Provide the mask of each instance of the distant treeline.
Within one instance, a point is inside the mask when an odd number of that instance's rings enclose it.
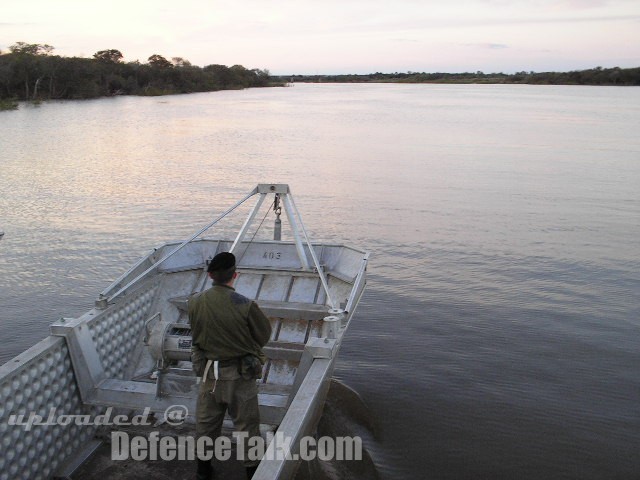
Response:
[[[400,73],[377,73],[362,75],[355,74],[343,75],[298,75],[282,76],[278,78],[284,82],[312,82],[361,83],[372,82],[385,83],[448,83],[507,84],[577,85],[595,85],[636,86],[640,85],[640,68],[623,69],[618,67],[605,69],[600,66],[593,69],[567,72],[545,72],[541,73],[529,72],[520,72],[513,74],[496,73],[486,74],[480,71],[472,73],[420,73],[416,72]]]
[[[231,67],[215,64],[201,68],[180,57],[174,57],[170,61],[158,54],[149,57],[147,63],[133,62],[123,62],[123,54],[116,49],[97,51],[92,58],[64,57],[53,54],[54,47],[47,45],[18,42],[9,48],[9,52],[0,52],[0,101],[27,100],[66,99],[85,99],[116,95],[159,95],[177,93],[185,93],[270,86],[271,82],[269,71],[256,69],[249,70],[239,64]]]

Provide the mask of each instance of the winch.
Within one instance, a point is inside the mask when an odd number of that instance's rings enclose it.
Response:
[[[151,354],[154,359],[159,362],[161,367],[172,361],[190,361],[191,357],[191,348],[192,344],[191,327],[189,324],[181,323],[175,323],[157,322],[147,337],[147,342]]]

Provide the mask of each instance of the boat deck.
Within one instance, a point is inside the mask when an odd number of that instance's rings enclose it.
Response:
[[[228,240],[202,239],[182,245],[168,244],[153,250],[99,295],[93,308],[77,318],[65,317],[51,325],[51,335],[0,368],[0,388],[12,394],[2,406],[0,430],[6,448],[0,458],[1,478],[67,479],[194,478],[195,460],[112,461],[108,431],[97,437],[99,426],[83,423],[55,424],[42,436],[42,429],[25,429],[20,425],[10,425],[6,420],[9,414],[37,412],[43,416],[53,408],[60,408],[60,415],[98,416],[107,408],[139,414],[146,408],[161,416],[170,406],[184,405],[192,416],[195,409],[197,386],[190,360],[190,331],[186,309],[187,297],[209,287],[205,264],[219,251],[229,251],[233,244]],[[259,401],[263,428],[275,429],[292,440],[313,430],[321,413],[342,337],[365,287],[368,253],[340,245],[313,245],[320,260],[301,268],[301,259],[312,256],[312,244],[272,241],[240,242],[237,291],[258,302],[272,322],[272,335],[264,350],[268,358],[259,387]],[[295,461],[262,462],[257,476],[262,479],[291,479],[295,474]],[[220,468],[223,479],[244,478],[244,471],[238,462],[226,462]],[[224,428],[232,430],[232,423],[226,419]],[[194,424],[184,435],[194,435]],[[21,452],[41,452],[26,457]]]
[[[137,461],[131,460],[117,461],[111,460],[111,448],[107,441],[92,450],[91,456],[72,473],[60,478],[67,480],[137,480],[141,478],[150,478],[156,480],[190,480],[195,478],[196,462],[187,460],[151,460]],[[375,421],[368,408],[356,392],[338,381],[332,380],[323,414],[319,422],[317,433],[320,435],[345,436],[363,435],[367,438],[375,434],[376,428]],[[374,480],[379,480],[378,472],[366,448],[362,460],[329,462],[324,462],[324,468],[313,462],[306,462],[307,468],[301,465],[293,478],[297,480],[308,480],[320,478],[364,478]],[[246,480],[245,472],[241,463],[235,460],[235,447],[232,447],[231,460],[214,463],[218,478],[228,480]],[[192,435],[195,427],[192,422],[176,427],[169,427],[165,425],[158,427],[128,427],[120,429],[135,435],[147,435],[151,431],[160,431],[160,435]],[[223,428],[223,434],[231,436],[231,428]],[[101,438],[106,439],[110,434],[105,430]]]
[[[147,478],[157,480],[191,480],[195,478],[196,460],[186,460],[178,459],[166,460],[159,458],[155,459],[135,460],[130,458],[125,460],[113,460],[110,442],[104,442],[95,449],[87,460],[72,473],[62,478],[66,480],[138,480],[142,478]],[[242,463],[237,461],[235,445],[233,445],[230,461],[214,461],[213,464],[218,478],[222,478],[226,480],[246,480],[246,475]],[[148,435],[149,431],[128,431],[132,435]],[[180,434],[193,435],[195,426],[191,428]],[[176,431],[172,429],[171,434],[176,435]],[[165,431],[161,435],[169,433]],[[227,434],[231,433],[227,430]]]

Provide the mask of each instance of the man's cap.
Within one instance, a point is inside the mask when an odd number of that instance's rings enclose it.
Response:
[[[212,272],[223,271],[228,270],[236,266],[236,260],[235,255],[229,252],[223,252],[218,254],[214,257],[210,263],[208,268],[208,272]]]

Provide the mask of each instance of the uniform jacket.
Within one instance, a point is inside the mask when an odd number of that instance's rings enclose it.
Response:
[[[214,360],[228,360],[251,354],[265,360],[262,348],[269,340],[271,333],[271,327],[268,319],[255,302],[237,292],[230,286],[214,284],[212,288],[191,297],[188,303],[188,314],[192,332],[192,359],[196,372],[203,369],[207,359]]]

